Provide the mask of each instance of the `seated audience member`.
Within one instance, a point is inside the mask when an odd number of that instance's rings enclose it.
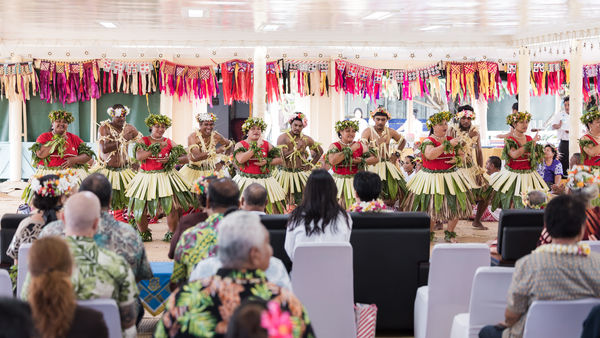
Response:
[[[488,196],[483,196],[477,203],[474,209],[474,220],[472,226],[477,229],[488,229],[480,222],[498,222],[501,209],[497,209],[493,212],[489,206],[490,201]],[[485,166],[486,172],[485,176],[488,181],[493,177],[499,173],[501,169],[502,163],[501,159],[497,156],[490,156],[486,162]]]
[[[544,157],[542,162],[537,166],[537,171],[547,184],[549,189],[553,191],[557,190],[559,185],[560,185],[563,173],[563,168],[561,163],[558,158],[558,152],[554,146],[547,144],[544,148]]]
[[[505,322],[492,326],[486,326],[479,332],[479,337],[522,337],[527,312],[530,304],[536,300],[570,300],[584,298],[600,298],[600,255],[590,251],[589,246],[577,243],[583,238],[586,206],[582,200],[570,195],[560,195],[551,200],[545,209],[544,218],[548,233],[553,237],[553,243],[540,246],[530,254],[523,257],[516,262],[514,275],[508,293],[508,301],[505,313]]]
[[[225,338],[268,338],[269,334],[266,328],[261,325],[263,322],[262,318],[264,313],[267,312],[267,305],[266,301],[258,299],[248,299],[241,304],[235,311],[232,316],[228,326]]]
[[[357,202],[350,206],[348,210],[350,212],[389,212],[393,211],[392,208],[387,207],[383,201],[379,199],[382,188],[382,182],[378,174],[368,171],[360,171],[354,176],[353,185]]]
[[[153,274],[150,266],[144,246],[138,233],[129,224],[117,221],[110,213],[109,210],[111,204],[112,186],[108,179],[103,175],[98,173],[94,173],[85,178],[80,185],[79,192],[86,191],[93,193],[99,199],[101,207],[101,220],[98,226],[98,230],[93,237],[98,246],[116,253],[124,258],[130,266],[135,276],[137,282],[152,278]],[[62,220],[57,220],[47,225],[42,231],[40,235],[41,238],[51,236],[65,236],[65,227]]]
[[[197,263],[213,254],[212,252],[217,242],[217,226],[223,215],[229,209],[239,207],[239,189],[236,183],[232,180],[228,178],[220,178],[210,182],[208,186],[208,193],[206,203],[206,209],[209,216],[204,222],[198,224],[184,232],[178,242],[175,251],[173,272],[171,276],[171,282],[172,288],[184,283],[188,280],[193,270]]]
[[[296,244],[304,242],[349,242],[352,226],[352,220],[349,215],[337,202],[337,190],[335,182],[329,173],[323,169],[313,170],[308,179],[304,192],[302,202],[292,212],[289,217],[285,241],[285,249],[292,262]]]
[[[417,164],[414,156],[409,155],[404,158],[404,161],[401,162],[401,168],[405,176],[407,182],[409,181],[415,176],[416,172]]]
[[[54,237],[42,238],[34,242],[29,253],[29,265],[30,281],[28,299],[31,309],[34,325],[42,338],[69,337],[108,338],[108,331],[102,313],[89,308],[77,305],[77,301],[70,278],[73,270],[73,260],[67,244],[62,238]]]
[[[13,338],[17,337],[22,338],[37,338],[38,336],[35,331],[30,308],[27,303],[14,298],[0,297],[0,338]]]
[[[593,307],[583,324],[583,330],[581,338],[596,338],[600,337],[600,305],[595,305],[597,306]]]
[[[252,183],[245,189],[242,195],[241,204],[241,210],[249,211],[256,213],[260,215],[265,215],[265,208],[267,204],[267,190],[261,185],[257,183]]]
[[[581,158],[581,154],[579,153],[574,153],[569,160],[569,170],[573,169],[575,166],[583,164],[582,163]]]
[[[245,211],[236,211],[223,218],[219,225],[218,256],[224,266],[213,276],[205,279],[189,282],[172,293],[166,303],[166,309],[156,328],[155,337],[224,337],[234,311],[244,301],[250,298],[268,301],[272,300],[279,304],[281,311],[289,311],[294,326],[292,330],[295,337],[308,337],[314,335],[308,316],[301,303],[290,291],[268,282],[263,271],[268,267],[272,251],[267,230],[260,222],[259,216]]]
[[[548,196],[543,192],[538,190],[534,190],[529,192],[528,192],[525,199],[523,199],[526,209],[535,209],[537,210],[544,209],[546,204],[547,204]]]

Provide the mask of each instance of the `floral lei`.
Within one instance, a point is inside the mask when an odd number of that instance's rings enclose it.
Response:
[[[297,113],[293,113],[288,120],[288,123],[291,127],[292,122],[296,119],[300,119],[303,125],[303,127],[306,127],[308,123],[307,118],[305,114],[300,112],[295,112]]]
[[[387,208],[385,204],[380,200],[373,200],[367,202],[365,201],[357,202],[352,205],[349,210],[351,212],[381,212],[387,210]]]
[[[595,183],[600,183],[600,177],[594,176],[589,166],[578,165],[568,172],[568,181],[567,186],[572,189],[584,188],[586,186]]]
[[[127,116],[130,112],[130,108],[126,106],[122,107],[124,108],[116,108],[110,107],[107,109],[107,113],[112,117],[116,117]]]
[[[57,120],[63,120],[68,124],[72,123],[74,120],[73,114],[69,112],[64,110],[55,110],[50,112],[48,116],[50,121],[53,122]]]
[[[58,173],[57,176],[60,178],[52,180],[47,180],[42,184],[39,180],[44,176],[34,176],[31,182],[30,189],[36,194],[42,197],[56,197],[68,194],[75,189],[76,184],[76,180],[74,178],[75,174],[72,170],[68,169],[63,172]]]
[[[511,126],[521,121],[529,122],[531,119],[531,114],[525,111],[526,112],[518,112],[509,114],[506,118],[506,124]]]
[[[435,114],[430,117],[429,118],[426,123],[427,128],[429,129],[433,128],[434,125],[438,125],[444,121],[448,122],[452,119],[452,115],[453,114],[448,111],[442,111]]]
[[[171,119],[167,116],[159,114],[150,114],[144,121],[147,126],[151,127],[158,124],[159,125],[161,124],[168,128],[172,125],[172,123]]]
[[[567,254],[581,256],[587,256],[590,254],[591,250],[588,244],[579,243],[575,245],[558,244],[553,243],[549,244],[545,244],[537,248],[534,252],[538,253],[545,252],[560,254]]]
[[[258,117],[251,117],[247,119],[246,120],[242,126],[242,131],[245,135],[249,131],[251,127],[255,126],[255,125],[260,127],[261,131],[265,131],[267,127],[267,126],[263,119]]]
[[[358,132],[359,128],[359,124],[358,121],[344,120],[340,121],[335,122],[335,130],[336,132],[340,132],[348,128],[351,128]]]
[[[460,120],[460,119],[464,117],[469,118],[472,120],[475,120],[475,114],[473,111],[469,110],[464,110],[462,111],[461,111],[456,114],[456,119]]]

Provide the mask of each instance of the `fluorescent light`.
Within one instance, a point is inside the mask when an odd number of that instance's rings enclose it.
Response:
[[[204,13],[204,11],[200,9],[188,9],[188,16],[191,17],[197,18],[199,17],[203,17]]]
[[[389,17],[393,15],[393,13],[389,12],[374,12],[369,15],[363,18],[363,20],[382,20]]]
[[[506,22],[487,22],[487,25],[492,26],[518,26],[519,24],[519,22],[514,21],[512,22],[508,21]]]
[[[279,25],[270,24],[266,24],[262,26],[261,30],[264,31],[276,31],[279,27]]]
[[[444,28],[444,26],[438,25],[431,25],[433,26],[428,26],[420,28],[418,29],[422,31],[436,30],[442,28]]]
[[[247,4],[246,2],[242,1],[193,1],[194,4],[205,5],[233,5],[231,6],[239,5],[243,5]]]
[[[114,23],[110,22],[99,22],[99,24],[106,28],[115,28],[117,27]]]

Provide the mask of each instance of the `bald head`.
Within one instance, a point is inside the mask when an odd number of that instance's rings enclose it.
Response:
[[[92,237],[96,232],[100,216],[100,211],[101,209],[100,202],[97,196],[91,192],[87,191],[83,191],[73,195],[66,201],[62,218],[65,225],[65,233],[69,236],[81,236]]]
[[[242,209],[249,211],[264,211],[265,207],[267,203],[267,192],[265,188],[261,185],[257,183],[253,183],[247,186],[242,195]]]

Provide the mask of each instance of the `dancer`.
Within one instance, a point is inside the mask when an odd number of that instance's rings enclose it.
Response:
[[[107,177],[111,183],[113,192],[111,202],[111,208],[117,219],[124,220],[122,216],[124,210],[128,204],[128,199],[126,196],[126,189],[135,173],[131,168],[128,153],[128,148],[129,144],[138,141],[142,136],[136,128],[126,122],[126,117],[131,112],[129,108],[120,104],[116,104],[106,110],[111,119],[102,122],[98,130],[99,138],[99,158],[98,156],[99,167],[96,171]]]
[[[326,161],[328,165],[332,167],[334,180],[335,180],[337,189],[337,197],[341,206],[345,208],[348,208],[355,203],[355,193],[353,185],[353,176],[360,170],[365,170],[368,165],[374,165],[378,161],[375,149],[370,149],[360,142],[354,140],[356,133],[359,129],[358,122],[349,120],[336,121],[335,128],[340,141],[332,143],[326,155]]]
[[[129,200],[128,209],[133,212],[134,218],[143,241],[152,241],[152,235],[148,227],[148,216],[157,216],[161,209],[167,216],[168,230],[162,241],[169,242],[179,220],[181,209],[187,210],[195,204],[195,199],[191,193],[188,185],[174,168],[177,163],[184,162],[187,158],[186,152],[181,145],[177,145],[170,139],[163,137],[164,132],[171,126],[171,118],[158,114],[151,114],[145,119],[145,123],[150,129],[151,134],[142,138],[140,142],[135,144],[134,151],[137,160],[141,162],[140,170],[131,181],[127,189],[126,196]]]
[[[505,145],[502,153],[502,157],[507,163],[500,173],[496,176],[490,179],[489,183],[491,191],[491,209],[496,210],[499,206],[503,209],[518,208],[525,208],[521,195],[526,194],[533,190],[538,190],[544,192],[548,192],[548,187],[536,170],[537,165],[543,160],[543,147],[536,143],[541,139],[537,133],[534,138],[525,134],[527,130],[531,116],[528,112],[516,112],[507,116],[506,123],[514,129],[512,135],[507,137],[505,141]]]
[[[459,140],[447,136],[448,124],[452,117],[451,112],[443,111],[432,115],[426,122],[431,134],[421,143],[422,163],[423,167],[408,183],[408,194],[402,205],[403,209],[409,211],[423,211],[429,213],[430,217],[431,241],[435,237],[434,228],[436,222],[447,222],[447,228],[444,232],[444,239],[449,242],[456,242],[456,236],[455,229],[459,219],[471,216],[474,200],[469,181],[457,167],[462,161],[462,152]]]
[[[272,175],[273,166],[282,164],[283,162],[279,148],[275,147],[262,138],[262,134],[266,129],[266,123],[260,118],[249,117],[242,126],[242,131],[246,135],[246,139],[236,144],[233,154],[234,161],[238,169],[237,175],[233,179],[239,187],[241,196],[245,188],[253,183],[258,183],[265,187],[268,193],[268,202],[266,208],[266,212],[270,214],[285,212],[285,192]]]
[[[92,150],[81,138],[67,131],[68,125],[74,121],[73,115],[69,112],[62,110],[56,110],[50,112],[48,116],[51,122],[51,131],[41,134],[33,145],[28,149],[31,151],[32,161],[37,168],[34,176],[40,177],[51,174],[57,175],[63,172],[67,169],[71,169],[77,187],[88,174],[88,161],[96,156]],[[33,192],[30,188],[31,180],[23,193],[23,199],[29,204],[33,196]]]
[[[392,117],[384,107],[380,107],[371,113],[371,117],[376,124],[363,131],[362,136],[362,140],[371,148],[377,149],[378,163],[368,166],[368,170],[379,175],[382,183],[381,197],[388,206],[393,207],[397,202],[399,203],[406,192],[406,180],[396,163],[401,156],[402,150],[407,142],[398,131],[385,126]]]
[[[586,127],[588,131],[584,136],[580,138],[579,143],[581,154],[580,156],[582,164],[589,167],[594,176],[600,176],[600,112],[595,104],[587,108],[581,118],[581,121]],[[594,206],[600,206],[600,198],[595,198],[590,203]]]
[[[308,177],[323,153],[322,147],[310,137],[302,133],[303,129],[307,126],[307,119],[304,113],[296,112],[289,118],[288,123],[290,128],[278,137],[277,144],[282,150],[283,165],[279,167],[275,177],[286,193],[286,202],[288,206],[297,205],[301,202],[303,193]]]
[[[188,153],[189,163],[180,169],[179,173],[191,187],[200,177],[207,176],[217,173],[224,176],[227,168],[221,165],[218,170],[216,165],[222,162],[229,163],[229,156],[233,148],[233,142],[224,138],[221,134],[214,130],[215,124],[217,117],[212,113],[207,113],[203,114],[198,114],[196,118],[199,124],[199,129],[188,136]]]

